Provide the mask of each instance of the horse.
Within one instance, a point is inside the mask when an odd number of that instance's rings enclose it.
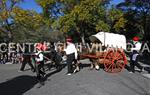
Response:
[[[50,48],[46,51],[48,52],[44,52],[44,56],[45,62],[44,63],[49,66],[49,71],[52,66],[53,66],[58,70],[62,69],[61,68],[61,64],[60,66],[62,59],[62,57],[60,53],[55,50],[55,48],[51,42]]]
[[[42,51],[42,52],[44,56],[44,67],[42,69],[44,70],[42,71],[51,70],[52,67],[56,68],[57,71],[61,70],[61,64],[60,66],[62,59],[62,58],[60,54],[56,51],[53,44],[55,43],[50,43],[52,44],[46,44],[46,46],[45,50]],[[35,53],[34,53],[32,54],[31,55],[31,59],[33,63],[34,65],[35,63],[35,56],[36,58]]]
[[[87,59],[89,59],[91,63],[90,64],[90,70],[93,70],[95,67],[96,70],[100,70],[98,69],[100,68],[98,63],[97,60],[97,56],[100,56],[104,53],[102,52],[97,52],[96,48],[97,48],[96,44],[97,46],[97,43],[93,43],[91,49],[86,45],[83,45],[81,49],[83,51],[79,51],[78,49],[79,54],[78,52],[80,60]]]

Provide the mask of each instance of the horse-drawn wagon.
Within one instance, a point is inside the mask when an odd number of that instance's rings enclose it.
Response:
[[[94,62],[98,65],[95,66],[99,66],[99,64],[103,64],[104,66],[104,70],[107,72],[114,73],[122,71],[126,64],[127,64],[127,60],[126,56],[124,52],[126,49],[126,39],[124,35],[116,34],[112,33],[100,32],[96,34],[89,37],[89,39],[90,39],[92,43],[95,43],[92,45],[96,45],[94,44],[96,43],[100,43],[100,45],[98,44],[98,46],[101,46],[98,50],[94,51],[94,54],[93,52],[83,53],[81,51],[80,56],[82,58],[88,58],[95,61],[92,62]]]

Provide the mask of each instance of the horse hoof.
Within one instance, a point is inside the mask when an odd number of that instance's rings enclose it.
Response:
[[[94,67],[96,68],[94,69],[99,70],[99,66],[98,65]]]

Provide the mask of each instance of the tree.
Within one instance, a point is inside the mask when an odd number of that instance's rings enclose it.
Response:
[[[47,35],[49,35],[50,29],[48,25],[49,25],[49,22],[46,20],[42,18],[44,18],[42,14],[39,14],[32,10],[25,10],[17,6],[19,2],[24,1],[22,0],[2,0],[2,2],[0,2],[0,33],[0,37],[6,41],[23,42],[35,42],[43,40],[46,38],[48,38]],[[5,39],[5,38],[9,38],[10,39]]]
[[[65,11],[66,14],[64,16],[60,17],[59,21],[57,21],[57,24],[60,30],[60,31],[64,32],[68,32],[73,31],[75,35],[77,32],[81,37],[83,44],[84,42],[84,38],[86,38],[93,34],[97,33],[95,32],[103,31],[107,32],[111,31],[112,32],[117,31],[117,32],[124,28],[126,21],[123,16],[123,12],[113,7],[109,9],[108,9],[107,5],[109,4],[109,0],[83,0],[79,1],[77,0],[77,2],[72,4],[72,6],[66,9],[70,9],[69,11],[67,10],[67,12]],[[69,6],[70,2],[67,2]],[[114,30],[114,31],[111,30],[115,29]]]
[[[51,27],[51,23],[55,21],[53,20],[55,20],[60,16],[63,14],[61,10],[62,8],[60,1],[61,0],[36,0],[37,3],[42,7],[43,11],[43,17],[45,18],[43,18],[47,23],[48,25],[49,23],[49,27]]]
[[[108,10],[108,20],[110,28],[110,31],[113,32],[125,32],[125,26],[127,21],[124,17],[124,13],[120,10],[116,8],[113,6]]]
[[[101,28],[106,30],[107,28],[107,24],[104,18],[105,18],[105,9],[106,9],[105,5],[107,4],[106,1],[96,0],[80,0],[82,1],[75,0],[73,3],[73,0],[70,0],[70,3],[69,0],[65,2],[65,0],[64,1],[62,0],[65,6],[64,10],[63,10],[65,14],[62,16],[60,18],[57,22],[58,24],[57,28],[59,28],[61,32],[66,32],[72,36],[74,34],[79,34],[79,36],[84,44],[84,38],[86,38],[92,34],[93,34],[100,29],[95,27],[97,26],[101,27],[98,24],[99,21],[102,21],[106,26],[106,29],[105,27]],[[73,4],[70,4],[71,3]]]
[[[126,17],[130,20],[129,21],[128,23],[131,23],[129,24],[127,24],[132,26],[127,26],[130,27],[136,27],[140,34],[141,32],[144,36],[144,39],[147,40],[148,40],[150,35],[149,30],[149,24],[148,20],[149,22],[150,10],[150,0],[125,0],[125,1],[119,4],[118,7],[118,8],[122,9],[125,13]],[[128,15],[132,15],[131,19],[130,17],[128,17],[126,16],[130,16]],[[132,23],[134,23],[133,25],[130,24]],[[136,22],[131,22],[134,21]]]
[[[1,0],[0,5],[0,31],[7,34],[7,38],[8,36],[9,40],[12,40],[13,39],[11,26],[12,24],[11,19],[12,21],[11,13],[13,9],[17,4],[18,3],[22,1],[23,0]]]
[[[58,30],[70,36],[73,36],[75,39],[74,34],[79,35],[78,39],[79,38],[82,39],[83,44],[85,42],[84,39],[87,38],[91,35],[97,33],[95,32],[103,31],[110,32],[108,31],[116,32],[124,30],[124,28],[126,21],[123,16],[123,13],[119,10],[113,7],[110,9],[109,10],[108,6],[110,0],[36,0],[43,9],[43,13],[46,19],[52,19],[51,25],[53,30]]]
[[[51,36],[49,35],[50,29],[48,25],[47,26],[47,21],[46,23],[44,18],[43,20],[43,15],[39,14],[34,11],[30,10],[24,10],[20,8],[17,7],[13,9],[13,18],[15,19],[13,19],[15,23],[15,25],[13,25],[13,29],[15,30],[17,30],[13,33],[15,37],[14,40],[17,41],[17,39],[23,38],[22,39],[22,40],[28,42],[26,41],[34,42],[48,40],[48,39],[47,35]],[[20,37],[18,34],[22,35],[24,37]]]
[[[20,8],[17,7],[13,9],[12,13],[13,17],[13,22],[14,20],[15,24],[19,24],[29,29],[31,29],[31,31],[34,31],[35,30],[44,24],[45,24],[43,19],[42,15],[39,14],[34,11],[30,10],[32,11],[28,10],[24,10]]]

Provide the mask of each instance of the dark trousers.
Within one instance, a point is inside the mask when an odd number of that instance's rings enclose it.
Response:
[[[32,63],[31,64],[31,60],[25,59],[24,59],[21,66],[22,67],[19,69],[23,71],[27,63],[31,68],[33,71],[34,69],[34,67]]]
[[[38,80],[42,79],[40,78],[45,75],[45,72],[42,70],[44,65],[44,61],[41,62],[40,61],[37,65],[36,63],[36,68],[37,78]]]
[[[72,73],[73,71],[73,67],[72,62],[75,61],[75,54],[74,53],[72,54],[67,55],[67,63],[68,69],[68,73]]]
[[[131,60],[130,66],[131,68],[131,70],[134,74],[135,70],[135,66],[138,67],[142,72],[143,67],[136,61]]]
[[[6,62],[8,62],[8,52],[4,52],[3,54],[3,58],[2,59]]]

